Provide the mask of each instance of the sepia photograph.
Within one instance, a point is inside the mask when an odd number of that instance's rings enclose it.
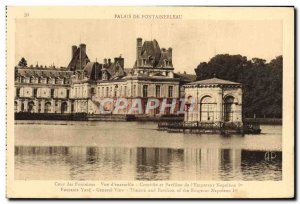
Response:
[[[266,8],[249,8],[143,7],[96,7],[92,8],[76,7],[8,7],[8,32],[14,35],[8,35],[8,75],[7,116],[8,127],[7,142],[8,182],[8,197],[51,198],[89,198],[117,197],[130,198],[138,197],[149,198],[177,197],[228,198],[284,198],[293,197],[294,139],[293,103],[294,99],[294,82],[293,38],[285,39],[293,34],[294,7]],[[269,187],[276,185],[286,188],[281,193],[272,194]],[[38,190],[19,190],[32,184],[32,189],[39,188],[39,182],[48,187]],[[249,192],[254,188],[266,188],[260,192]],[[84,16],[84,11],[91,12]],[[283,155],[289,158],[285,161]]]

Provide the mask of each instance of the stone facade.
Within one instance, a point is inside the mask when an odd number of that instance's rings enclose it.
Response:
[[[136,46],[136,60],[132,69],[128,69],[124,68],[124,59],[120,56],[113,59],[104,59],[102,63],[90,61],[87,55],[87,49],[85,43],[78,46],[72,46],[71,50],[72,58],[67,68],[43,67],[15,67],[15,112],[54,113],[79,113],[100,114],[99,101],[105,98],[111,98],[116,101],[119,98],[125,98],[129,100],[128,108],[137,99],[142,100],[143,112],[140,114],[145,114],[145,102],[150,98],[158,99],[161,105],[163,99],[167,99],[170,103],[173,99],[179,100],[180,96],[183,95],[183,90],[180,88],[183,83],[190,82],[184,75],[175,74],[172,62],[172,48],[160,48],[156,40],[142,42],[142,38],[138,38]],[[112,112],[116,114],[138,114],[135,112],[132,113],[129,108],[122,110]],[[158,114],[159,110],[153,110],[146,114],[153,115]],[[116,107],[104,107],[105,110],[111,110]],[[169,110],[159,114],[170,114]]]
[[[71,113],[71,101],[69,97],[70,92],[71,78],[72,72],[65,69],[57,69],[53,67],[46,68],[37,66],[32,68],[24,67],[16,67],[15,78],[15,112],[21,112],[44,113]]]
[[[184,120],[187,122],[194,122],[196,121],[204,123],[212,123],[227,122],[242,123],[242,88],[241,84],[237,83],[216,78],[206,80],[198,81],[190,83],[184,85],[185,89],[185,98],[188,102],[186,106],[185,112],[185,116]],[[190,104],[194,104],[193,106]]]

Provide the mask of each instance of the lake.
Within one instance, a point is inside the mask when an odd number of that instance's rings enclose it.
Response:
[[[282,180],[282,126],[261,125],[262,135],[237,135],[225,136],[210,134],[194,134],[172,133],[157,130],[157,124],[153,122],[118,122],[76,121],[16,121],[15,128],[15,179],[20,180],[223,180],[227,181],[234,180]]]

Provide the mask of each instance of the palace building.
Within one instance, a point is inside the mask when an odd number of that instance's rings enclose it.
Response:
[[[137,38],[136,45],[136,59],[132,68],[124,68],[124,58],[120,56],[113,59],[105,59],[101,62],[91,62],[87,54],[87,48],[85,44],[71,47],[71,60],[67,67],[62,67],[58,68],[54,66],[47,67],[39,66],[15,66],[15,112],[46,113],[58,113],[62,114],[79,113],[84,113],[96,115],[107,111],[111,114],[146,114],[152,116],[174,114],[180,107],[185,106],[184,119],[187,122],[213,123],[218,122],[242,122],[242,88],[241,84],[216,78],[199,81],[195,81],[195,76],[185,74],[175,73],[172,58],[172,48],[161,48],[156,40],[144,41],[140,38]],[[155,99],[159,106],[147,112],[146,107],[148,104],[149,99]],[[126,99],[126,103],[122,109],[116,107],[116,104],[120,98]],[[176,101],[175,110],[172,111],[170,107],[160,110],[166,105]],[[131,108],[139,102],[141,103],[141,112]],[[189,102],[193,97],[195,106],[191,109]],[[103,104],[100,102],[108,98],[111,102]],[[185,98],[185,105],[179,98]]]
[[[105,98],[110,98],[115,101],[118,98],[125,98],[129,101],[128,108],[138,100],[142,101],[143,113],[130,112],[129,108],[111,112],[115,114],[145,114],[146,102],[149,98],[157,99],[161,105],[164,98],[168,101],[177,100],[185,94],[182,85],[192,81],[190,75],[174,73],[174,69],[172,59],[172,48],[161,48],[156,40],[144,41],[139,37],[136,42],[136,60],[132,68],[129,69],[124,67],[124,58],[120,56],[113,59],[104,59],[103,62],[91,62],[87,54],[87,46],[81,43],[78,47],[74,45],[71,49],[71,59],[69,65],[65,68],[34,66],[29,67],[19,66],[15,66],[15,112],[48,113],[77,113],[100,114],[100,101]],[[161,114],[171,114],[169,109],[162,113],[158,111],[159,107],[146,114],[152,115]],[[115,108],[113,102],[102,108],[105,110],[111,110]]]
[[[70,92],[71,80],[72,72],[64,68],[46,67],[38,66],[33,67],[16,67],[15,70],[15,103],[14,101],[15,112],[47,113],[72,113],[72,101],[70,98]]]

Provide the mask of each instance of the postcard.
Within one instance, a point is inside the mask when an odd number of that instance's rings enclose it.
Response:
[[[290,199],[294,197],[294,69],[294,7],[83,7],[29,7],[7,6],[7,13],[7,160],[7,198],[146,198],[211,198],[218,199],[285,198]]]

